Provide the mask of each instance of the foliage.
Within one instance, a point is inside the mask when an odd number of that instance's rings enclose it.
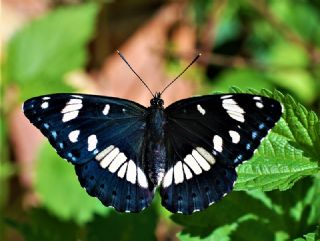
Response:
[[[70,91],[71,89],[63,81],[64,76],[70,71],[81,67],[86,63],[87,54],[84,47],[92,36],[95,18],[97,11],[97,6],[93,4],[84,4],[86,5],[58,9],[44,17],[32,22],[13,37],[8,47],[7,54],[8,58],[6,62],[6,78],[20,86],[22,100],[28,98],[35,94],[39,95],[48,93],[48,86],[50,86],[50,92]],[[80,26],[81,32],[76,26]],[[44,80],[46,84],[43,84]]]
[[[309,178],[301,181],[294,185],[292,189],[284,192],[275,191],[269,192],[254,191],[246,192],[241,191],[231,193],[222,201],[212,206],[205,212],[196,213],[188,217],[180,215],[173,215],[172,219],[182,225],[185,229],[177,235],[182,241],[189,240],[246,240],[251,237],[254,230],[256,240],[285,240],[295,238],[303,235],[302,231],[315,231],[317,220],[312,220],[312,212],[319,211],[319,204],[313,201],[320,198],[316,195],[320,190],[314,190],[313,182],[320,182],[319,178],[313,180]]]
[[[88,195],[85,190],[82,189],[75,174],[73,166],[69,163],[61,161],[59,157],[50,145],[47,142],[46,144],[39,154],[39,159],[37,163],[35,180],[34,182],[35,188],[41,200],[42,204],[48,208],[53,213],[60,218],[66,220],[72,220],[80,224],[87,222],[92,219],[94,213],[106,213],[111,210],[104,207],[99,200],[93,198]]]
[[[94,220],[88,223],[85,230],[74,222],[72,221],[59,220],[59,214],[53,215],[42,209],[37,208],[32,210],[27,213],[27,221],[18,222],[13,219],[6,219],[5,221],[7,225],[21,232],[27,241],[42,240],[50,241],[73,240],[89,240],[94,241],[105,240],[134,241],[134,240],[149,241],[156,240],[154,231],[157,223],[157,213],[155,209],[151,208],[139,214],[120,214],[114,211],[112,211],[108,217],[96,216]]]
[[[10,134],[8,130],[10,106],[0,102],[1,120],[1,153],[0,176],[1,192],[0,205],[5,217],[0,223],[12,232],[17,232],[26,240],[156,240],[160,229],[176,230],[176,224],[180,226],[177,236],[181,241],[212,240],[263,240],[280,240],[312,241],[320,239],[320,178],[319,174],[320,156],[320,128],[319,111],[320,87],[319,48],[320,44],[319,13],[320,4],[316,1],[293,1],[288,0],[254,1],[229,1],[193,0],[188,3],[188,10],[185,19],[191,22],[197,31],[199,42],[210,46],[205,67],[191,68],[186,75],[192,79],[202,79],[204,88],[200,92],[229,91],[230,86],[236,86],[231,92],[254,92],[277,99],[282,103],[285,111],[280,121],[264,140],[251,160],[238,167],[238,178],[233,192],[205,211],[188,216],[168,214],[156,199],[151,207],[139,214],[121,214],[102,206],[100,202],[86,194],[78,182],[72,166],[61,160],[47,142],[38,154],[33,187],[41,204],[29,211],[10,206],[11,199],[16,193],[8,183],[14,174],[19,175],[19,171],[11,162]],[[9,93],[13,85],[18,91],[20,100],[46,93],[73,91],[71,87],[65,83],[64,78],[70,71],[86,68],[86,64],[91,58],[87,43],[95,37],[101,5],[90,2],[55,8],[40,18],[32,21],[15,34],[5,48],[5,60],[2,64],[3,78],[0,84],[1,93]],[[169,71],[180,72],[185,61],[168,60]],[[1,226],[0,240],[4,231]],[[206,35],[208,29],[213,31]]]
[[[46,211],[42,209],[35,209],[27,212],[27,220],[29,221],[23,222],[18,222],[12,219],[7,219],[6,222],[9,226],[17,230],[22,233],[26,241],[43,240],[49,241],[72,240],[76,240],[77,234],[77,226],[71,221],[63,221],[59,220],[57,216],[52,216]]]
[[[155,231],[158,219],[157,210],[153,207],[151,207],[138,214],[134,213],[129,214],[123,213],[118,213],[114,211],[107,217],[96,217],[93,221],[88,224],[88,238],[87,240],[97,241],[101,241],[106,240],[106,236],[108,240],[131,241],[137,240],[146,241],[151,241],[156,240]],[[107,226],[108,233],[106,234],[106,228]]]

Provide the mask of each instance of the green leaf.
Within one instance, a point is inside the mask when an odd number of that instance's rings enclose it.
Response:
[[[310,72],[307,68],[310,62],[308,53],[301,47],[295,44],[290,43],[282,41],[277,41],[279,42],[274,43],[268,53],[265,64],[274,68],[268,73],[268,77],[279,87],[284,88],[288,90],[300,99],[306,103],[312,103],[317,96],[316,82]]]
[[[206,231],[201,230],[197,231],[200,235],[199,236],[195,236],[195,235],[190,233],[187,229],[177,234],[177,237],[182,241],[195,241],[199,240],[206,241],[227,241],[231,240],[230,238],[230,234],[234,231],[235,231],[238,226],[237,223],[234,223],[230,225],[225,225],[220,227],[216,229],[211,233],[207,236],[206,235]]]
[[[258,213],[260,217],[264,216],[274,220],[274,225],[278,219],[276,214],[259,200],[255,199],[244,192],[233,192],[228,195],[221,201],[209,207],[206,211],[202,212],[198,212],[193,214],[189,216],[178,214],[174,214],[171,218],[176,222],[184,226],[192,228],[196,228],[204,230],[212,230],[217,227],[223,226],[227,224],[230,224],[245,217],[246,222],[250,219],[256,220],[255,213]],[[247,217],[249,207],[253,216]],[[247,205],[240,205],[240,203],[244,203]]]
[[[295,241],[318,241],[316,238],[316,234],[314,233],[309,233],[304,235],[303,234],[304,238],[299,238],[293,240]]]
[[[305,201],[305,205],[310,205],[311,207],[311,213],[310,218],[308,221],[308,223],[314,223],[319,222],[320,212],[320,174],[319,174],[317,175],[316,175],[314,180],[314,184],[311,189],[309,195],[306,197]],[[319,228],[319,237],[320,235],[320,226]]]
[[[9,162],[6,160],[1,160],[0,163],[0,188],[1,192],[0,199],[0,208],[2,208],[6,202],[8,197],[9,189],[9,178],[15,173],[15,169],[13,165]]]
[[[310,210],[309,196],[312,192],[310,187],[313,183],[311,178],[305,178],[294,185],[292,189],[285,191],[275,191],[263,193],[258,191],[248,193],[242,192],[233,192],[217,203],[211,206],[205,211],[186,216],[177,214],[171,216],[172,219],[184,227],[183,231],[178,235],[183,240],[209,240],[217,234],[217,229],[223,236],[221,238],[233,240],[247,240],[251,238],[254,230],[254,240],[273,240],[280,241],[295,237],[299,237],[308,230],[314,230],[316,221],[310,223],[307,221],[311,215]]]
[[[10,160],[9,141],[8,132],[7,130],[8,126],[5,119],[5,115],[1,115],[4,113],[1,113],[0,120],[0,141],[1,145],[0,152],[0,188],[1,192],[0,199],[0,210],[4,207],[8,199],[9,189],[9,180],[11,176],[16,172],[15,168]],[[1,236],[2,231],[0,225],[0,238]],[[4,111],[3,110],[0,106],[0,111]]]
[[[282,103],[285,111],[281,119],[277,125],[262,142],[254,156],[251,160],[241,165],[237,169],[238,175],[238,179],[235,186],[235,190],[241,190],[260,189],[266,191],[276,189],[284,190],[289,188],[298,180],[303,177],[317,173],[319,169],[320,160],[319,156],[320,150],[320,123],[319,119],[313,111],[308,111],[302,105],[298,103],[289,95],[285,96],[278,92],[271,93],[263,90],[262,94],[274,98]]]
[[[7,219],[6,222],[7,224],[21,233],[24,239],[22,240],[31,241],[39,240],[46,241],[59,241],[64,240],[73,241],[80,240],[77,237],[77,230],[78,228],[75,223],[58,220],[57,217],[51,215],[44,210],[40,209],[33,209],[27,213],[27,222],[24,222],[11,219]]]
[[[85,223],[92,219],[95,213],[106,214],[111,209],[102,205],[100,201],[93,197],[89,196],[81,186],[75,173],[74,168],[71,164],[59,157],[52,147],[46,142],[40,153],[36,168],[35,185],[36,192],[37,192],[43,205],[53,213],[62,219],[67,220],[73,220],[78,223]]]
[[[5,65],[7,81],[18,83],[21,88],[23,98],[29,97],[33,95],[38,95],[50,92],[66,91],[68,87],[62,81],[65,75],[72,70],[82,67],[86,61],[87,55],[85,47],[93,33],[96,13],[97,14],[97,5],[91,3],[69,7],[62,7],[37,20],[33,21],[16,34],[11,40],[8,47],[7,60]]]
[[[193,214],[190,216],[179,215],[179,214],[172,215],[172,220],[184,226],[186,228],[178,235],[184,237],[180,240],[188,240],[187,237],[191,240],[210,240],[210,238],[220,235],[227,240],[241,240],[243,236],[248,235],[248,234],[254,225],[255,229],[261,231],[256,233],[256,240],[270,240],[270,232],[263,231],[263,230],[267,222],[271,229],[275,226],[280,225],[281,221],[275,211],[267,207],[260,201],[248,195],[244,192],[232,192],[221,201],[211,206],[206,211]],[[242,232],[235,232],[238,228]],[[272,223],[268,223],[268,220],[273,220]]]
[[[92,222],[88,224],[87,229],[88,229],[87,236],[88,236],[87,240],[94,241],[114,240],[121,241],[133,241],[137,240],[142,241],[151,241],[156,240],[155,233],[156,227],[157,225],[158,215],[155,209],[155,206],[152,206],[138,214],[136,213],[120,213],[113,211],[107,217],[103,217],[97,216]]]
[[[225,71],[217,78],[215,83],[214,84],[214,92],[227,92],[230,90],[230,86],[234,86],[244,90],[251,88],[259,90],[264,89],[273,89],[273,84],[261,73],[257,71],[250,69],[241,69],[237,70],[233,70]]]
[[[266,61],[266,64],[270,65],[274,65],[278,67],[291,67],[289,68],[297,67],[295,68],[302,67],[307,67],[309,63],[308,53],[301,47],[295,44],[286,42],[284,41],[277,41],[271,48],[269,53],[269,57]]]

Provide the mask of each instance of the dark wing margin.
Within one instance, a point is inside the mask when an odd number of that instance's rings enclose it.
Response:
[[[60,156],[75,165],[76,172],[81,184],[89,194],[98,198],[104,205],[113,207],[117,210],[123,212],[138,212],[150,205],[154,194],[154,186],[149,181],[145,172],[144,153],[145,145],[144,141],[146,108],[134,102],[118,98],[76,94],[53,94],[29,99],[23,104],[23,110],[26,117],[44,134]]]
[[[244,161],[250,159],[262,140],[274,126],[281,116],[282,112],[282,106],[278,101],[262,96],[246,94],[225,94],[196,97],[178,101],[174,103],[165,109],[168,120],[166,127],[168,167],[160,187],[160,194],[162,198],[162,205],[172,212],[177,213],[190,214],[197,211],[201,211],[220,199],[232,190],[237,176],[235,168]]]

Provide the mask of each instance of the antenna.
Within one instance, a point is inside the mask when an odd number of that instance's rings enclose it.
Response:
[[[128,62],[119,50],[116,50],[118,54],[122,59],[128,66],[133,72],[140,80],[145,86],[149,91],[154,98],[155,96],[147,85],[142,79],[135,71]]]
[[[160,92],[160,94],[161,96],[163,92],[177,80],[190,66],[195,63],[202,54],[200,53],[197,54],[197,55],[187,67],[173,80]]]

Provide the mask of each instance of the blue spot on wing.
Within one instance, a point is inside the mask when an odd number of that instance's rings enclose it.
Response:
[[[257,131],[253,131],[252,134],[252,138],[253,140],[256,139],[257,135],[258,137],[258,132]]]

